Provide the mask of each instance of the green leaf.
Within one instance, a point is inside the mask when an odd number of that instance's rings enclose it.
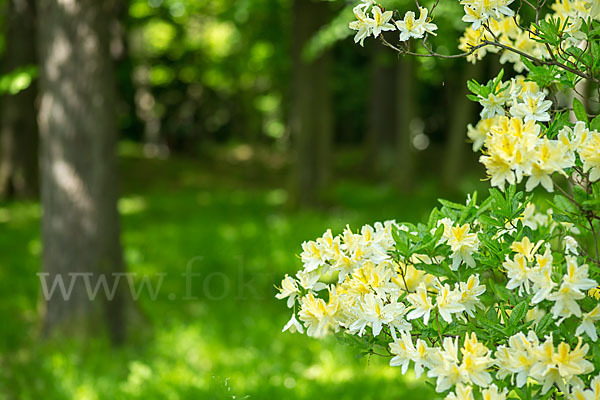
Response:
[[[500,299],[504,301],[509,301],[510,299],[510,291],[509,291],[503,286],[496,284],[494,280],[490,278],[488,281],[489,285],[496,296]]]
[[[528,302],[529,301],[525,300],[515,306],[512,311],[508,322],[508,325],[512,327],[517,326],[517,324],[524,318],[527,313],[529,308],[528,306]]]
[[[505,206],[505,202],[504,198],[502,194],[498,189],[492,188],[490,189],[489,190],[490,196],[493,198],[494,202],[494,206],[498,208],[502,208]]]
[[[535,82],[542,88],[549,86],[552,83],[556,81],[557,70],[553,67],[539,66],[535,66],[532,62],[525,57],[521,56],[521,60],[525,65],[529,71],[528,79]]]
[[[557,213],[553,213],[552,215],[552,219],[557,222],[565,222],[572,223],[573,221],[571,217],[567,215]]]
[[[547,327],[552,323],[553,319],[551,314],[547,312],[547,314],[543,316],[538,325],[535,331],[538,337],[541,337]]]
[[[575,185],[573,185],[572,188],[574,196],[575,201],[581,204],[589,199],[589,197],[585,189],[584,190],[581,186]]]
[[[494,79],[495,80],[491,81],[491,85],[490,89],[491,89],[493,93],[496,93],[496,89],[501,82],[502,79],[504,74],[504,69],[501,69],[499,73]],[[488,85],[489,87],[489,82]]]
[[[473,79],[468,81],[467,82],[467,86],[470,91],[476,95],[478,95],[480,96],[482,92],[482,85],[477,82],[477,81]],[[478,99],[474,101],[478,101],[480,99],[476,98]]]
[[[570,213],[577,213],[578,211],[577,207],[569,200],[565,197],[561,195],[555,195],[553,199],[554,204],[558,207],[557,208],[563,211]]]
[[[437,208],[433,208],[433,209],[430,214],[428,220],[427,225],[429,229],[433,228],[438,220],[441,218],[439,210]]]
[[[600,209],[600,199],[594,199],[592,200],[587,200],[582,202],[582,207],[586,210],[594,211],[595,210]]]
[[[483,317],[481,317],[477,319],[477,321],[483,328],[490,329],[496,332],[501,334],[503,337],[508,336],[506,331],[499,323],[495,323]]]
[[[442,199],[438,199],[438,203],[439,202],[444,206],[448,207],[448,208],[462,211],[466,206],[461,204],[449,201]]]
[[[555,115],[546,132],[546,136],[551,139],[555,138],[560,130],[569,123],[570,113],[566,112],[560,112]]]
[[[392,235],[396,243],[396,249],[404,258],[408,258],[410,255],[410,242],[409,233],[403,230],[399,229],[392,229]]]
[[[447,276],[448,274],[448,269],[443,267],[442,265],[421,263],[419,264],[415,264],[415,268],[422,270],[426,272],[435,276],[440,277]]]
[[[493,226],[500,226],[504,225],[502,224],[497,220],[493,218],[486,214],[482,214],[478,216],[478,220],[482,223],[486,225]]]
[[[598,115],[591,121],[590,125],[590,129],[593,130],[600,130],[600,115]]]
[[[574,97],[573,102],[573,108],[575,115],[576,116],[578,120],[586,122],[586,124],[589,124],[589,120],[585,108],[581,102],[581,101]]]

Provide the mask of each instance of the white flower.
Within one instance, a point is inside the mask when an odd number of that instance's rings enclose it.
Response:
[[[396,26],[400,32],[400,41],[405,41],[411,38],[421,38],[424,36],[424,32],[421,26],[415,18],[415,13],[411,11],[407,11],[403,19],[395,22]]]
[[[318,282],[320,275],[316,273],[307,272],[306,270],[301,270],[296,275],[300,284],[304,289],[309,290],[319,291],[325,289],[326,285],[322,282]]]
[[[429,360],[431,367],[427,374],[428,377],[436,377],[436,392],[443,392],[447,390],[453,385],[463,382],[463,377],[459,366],[458,355],[458,336],[453,340],[449,336],[443,339],[442,348],[433,348]]]
[[[436,299],[436,306],[442,319],[450,324],[452,320],[451,314],[455,313],[459,313],[464,311],[464,306],[460,302],[461,296],[459,292],[452,291],[448,285],[446,284],[442,286],[438,280],[438,293]]]
[[[576,240],[571,236],[567,235],[564,239],[565,245],[565,253],[569,253],[574,255],[578,255],[579,254],[577,248],[578,248],[578,244]]]
[[[508,393],[508,389],[506,388],[501,392],[500,393],[498,388],[495,384],[491,384],[488,388],[481,391],[482,396],[482,400],[506,400],[507,395]]]
[[[486,346],[479,342],[475,333],[472,331],[470,335],[466,335],[464,345],[461,349],[463,356],[462,362],[460,366],[460,371],[463,378],[466,382],[472,383],[481,387],[487,387],[491,383],[492,378],[488,370],[493,365],[493,361],[490,355],[490,351]]]
[[[581,147],[578,151],[580,157],[583,162],[583,169],[584,173],[590,172],[589,179],[592,182],[597,181],[600,177],[600,153],[597,148],[600,148],[600,132],[595,130],[588,133],[586,140],[582,143]]]
[[[589,345],[587,344],[582,345],[582,339],[578,336],[578,343],[575,348],[571,349],[569,344],[565,342],[558,344],[557,348],[552,357],[552,363],[557,368],[559,375],[568,382],[575,376],[588,373],[594,370],[593,364],[589,361],[585,359],[585,357],[589,349]]]
[[[536,218],[536,208],[534,203],[527,203],[527,204],[521,218],[521,222],[523,223],[523,226],[527,226],[533,230],[537,230],[538,226],[538,224],[535,218]]]
[[[354,7],[353,11],[355,16],[357,20],[350,22],[349,27],[350,29],[358,31],[354,38],[354,42],[356,43],[360,42],[360,46],[364,46],[364,39],[368,37],[372,33],[375,22],[373,19],[367,17],[364,12],[365,8],[369,6],[369,3],[363,3]]]
[[[288,330],[292,333],[295,333],[297,330],[300,334],[304,333],[304,328],[296,318],[294,313],[292,316],[282,330],[282,332],[284,332]]]
[[[580,292],[589,290],[598,286],[598,284],[595,280],[588,278],[588,265],[584,264],[580,266],[577,265],[577,261],[576,257],[570,256],[566,256],[565,258],[567,262],[567,273],[563,277],[563,284],[570,286],[573,289]]]
[[[480,98],[479,103],[484,107],[480,114],[482,119],[487,119],[492,118],[497,115],[504,116],[505,112],[503,107],[508,99],[505,94],[501,93],[496,95],[494,94],[489,94],[487,98]]]
[[[348,327],[352,333],[357,332],[360,337],[364,333],[365,327],[371,325],[373,336],[378,336],[380,333],[384,324],[390,325],[392,335],[395,336],[395,327],[399,328],[401,331],[410,329],[410,325],[405,324],[402,318],[404,316],[406,308],[403,303],[394,302],[384,305],[381,299],[372,293],[369,293],[365,295],[358,311],[358,318]]]
[[[299,314],[299,318],[307,328],[307,335],[314,337],[322,337],[328,334],[332,328],[337,329],[337,323],[335,316],[339,309],[339,299],[333,287],[329,292],[329,300],[326,304],[322,298],[316,298],[311,292],[300,299],[301,307]]]
[[[518,293],[520,297],[525,289],[525,293],[530,293],[530,285],[529,280],[531,272],[530,268],[527,265],[527,258],[521,254],[516,254],[513,260],[510,259],[509,255],[506,255],[506,261],[501,265],[506,271],[509,280],[506,285],[506,288],[512,290],[518,288]]]
[[[574,334],[578,336],[585,332],[589,336],[591,340],[595,342],[598,338],[595,325],[596,321],[600,320],[600,305],[597,305],[592,311],[583,314],[582,321]]]
[[[471,23],[471,29],[475,31],[479,30],[481,26],[488,18],[482,11],[481,3],[469,6],[464,6],[464,11],[465,15],[462,17],[462,21],[469,23]]]
[[[302,243],[302,247],[303,251],[300,255],[306,271],[309,272],[313,271],[325,264],[325,260],[322,247],[318,243],[314,241],[308,241]]]
[[[445,242],[450,238],[451,234],[451,229],[454,224],[454,220],[453,222],[448,216],[437,221],[436,225],[436,229],[431,229],[431,234],[434,234],[439,226],[442,225],[444,226],[443,232],[441,237],[438,243],[436,244],[441,244]]]
[[[523,103],[517,103],[510,108],[511,116],[523,118],[525,122],[532,120],[542,122],[550,121],[550,115],[547,111],[552,106],[552,102],[549,100],[545,100],[545,94],[541,92],[534,93],[528,92],[523,95]]]
[[[534,163],[530,172],[529,173],[529,177],[526,184],[526,191],[531,191],[541,184],[543,188],[549,192],[553,192],[553,182],[551,176],[553,171],[544,167],[537,163]]]
[[[411,38],[423,38],[426,32],[435,36],[434,31],[438,29],[436,24],[429,22],[428,17],[428,10],[423,7],[419,7],[420,15],[418,19],[415,19],[415,13],[411,11],[406,12],[403,20],[396,21],[396,26],[400,32],[400,41],[405,41]]]
[[[537,254],[536,257],[537,263],[535,267],[531,269],[529,279],[533,282],[534,286],[533,288],[535,294],[531,301],[532,304],[536,304],[548,298],[549,295],[557,284],[551,280],[553,258],[551,254],[550,246],[547,245],[545,253],[542,255]]]
[[[276,294],[276,299],[281,299],[288,298],[287,305],[290,309],[294,305],[296,297],[300,294],[297,284],[295,279],[291,277],[286,274],[284,278],[281,283],[281,288],[279,288],[280,293]]]
[[[427,354],[429,349],[426,343],[420,339],[416,340],[416,347],[413,343],[410,334],[402,331],[400,339],[390,343],[390,352],[395,355],[390,361],[390,366],[402,366],[401,373],[406,374],[410,361],[414,361],[415,374],[418,379],[427,365]]]
[[[445,400],[474,400],[473,393],[473,387],[469,385],[465,385],[461,383],[456,385],[455,392],[450,392],[445,398]]]
[[[464,311],[471,317],[474,317],[474,312],[477,306],[482,306],[482,304],[478,297],[486,291],[486,287],[479,284],[479,275],[475,274],[470,276],[466,283],[464,282],[460,282],[457,288],[460,294],[459,303],[464,307]]]
[[[585,297],[585,295],[572,287],[568,283],[564,282],[561,285],[559,290],[547,296],[547,299],[555,302],[554,306],[552,307],[551,312],[553,314],[553,318],[557,319],[558,317],[566,318],[572,315],[579,317],[581,316],[581,310],[577,302]]]
[[[472,255],[479,248],[479,241],[476,233],[470,233],[470,227],[468,223],[463,225],[450,228],[449,236],[447,243],[451,248],[452,252],[451,257],[453,261],[451,268],[452,270],[456,271],[461,263],[465,263],[470,267],[475,267],[476,265]]]
[[[428,17],[428,9],[424,7],[419,7],[420,13],[419,19],[415,22],[420,25],[422,30],[425,32],[433,35],[436,36],[436,33],[433,32],[438,29],[437,25],[431,22],[429,22]]]
[[[371,20],[374,21],[372,28],[373,37],[377,37],[382,31],[386,31],[395,30],[394,25],[389,22],[393,14],[393,11],[387,11],[382,13],[382,11],[377,5],[372,8],[373,19]]]
[[[407,316],[407,319],[410,320],[422,317],[425,324],[427,325],[428,323],[431,311],[433,309],[433,305],[430,297],[428,297],[427,290],[425,284],[421,283],[415,292],[407,296],[407,299],[411,304],[414,308]]]
[[[496,364],[499,368],[497,375],[500,380],[509,375],[514,377],[516,373],[516,383],[517,387],[521,387],[526,384],[527,379],[530,375],[531,369],[536,365],[536,359],[533,355],[534,350],[538,343],[537,335],[531,330],[526,337],[521,331],[508,339],[508,347],[503,345],[498,348],[495,354]]]

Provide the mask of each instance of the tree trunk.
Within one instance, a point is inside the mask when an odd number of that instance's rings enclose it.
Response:
[[[468,63],[463,69],[462,76],[457,80],[459,87],[453,84],[449,85],[448,100],[448,104],[452,104],[450,116],[449,127],[447,133],[446,151],[441,168],[442,183],[446,188],[451,189],[456,187],[456,184],[460,177],[464,166],[465,150],[468,149],[466,132],[468,123],[471,122],[475,114],[475,103],[470,100],[466,97],[469,93],[466,86],[466,81],[474,78],[480,80],[479,76],[482,69],[483,63],[478,63],[474,64]]]
[[[368,120],[365,139],[366,155],[366,169],[371,177],[384,178],[389,178],[394,162],[394,146],[395,142],[394,133],[394,118],[396,97],[394,87],[396,76],[395,64],[399,61],[395,57],[392,64],[386,57],[389,53],[385,47],[378,43],[373,43],[371,63]]]
[[[117,207],[116,130],[114,73],[108,46],[109,35],[108,28],[110,1],[84,0],[59,1],[55,0],[38,0],[38,40],[41,69],[40,74],[41,102],[39,116],[39,125],[41,137],[42,207],[43,268],[50,283],[58,276],[69,284],[69,273],[93,273],[92,286],[102,273],[111,285],[114,273],[124,272]],[[48,335],[60,334],[87,336],[106,326],[113,341],[120,342],[124,339],[123,292],[119,289],[111,302],[99,294],[94,301],[89,298],[83,279],[75,279],[71,296],[66,300],[56,294],[46,301],[46,310],[44,318],[44,333]]]
[[[396,123],[397,151],[397,160],[395,168],[395,178],[399,188],[404,191],[410,191],[414,183],[413,179],[414,169],[414,151],[412,150],[411,123],[415,118],[418,108],[418,100],[415,96],[414,86],[414,82],[416,78],[415,73],[414,62],[411,58],[403,57],[398,60],[397,68],[396,91],[397,100]]]
[[[292,143],[295,155],[292,181],[294,182],[293,194],[297,204],[302,206],[313,205],[318,202],[321,190],[326,186],[330,176],[330,155],[333,125],[333,115],[330,84],[330,52],[321,55],[315,60],[307,60],[303,55],[303,50],[307,42],[326,21],[328,13],[328,3],[306,0],[295,0],[293,7],[293,66],[292,99],[290,114],[290,124]]]
[[[33,82],[28,88],[14,95],[8,95],[4,97],[1,110],[0,177],[0,197],[35,197],[38,192],[38,131],[36,123],[36,113],[35,104],[37,93],[36,82]],[[34,22],[36,17],[34,0],[8,0],[8,27],[6,39],[7,44],[3,72],[7,73],[12,71],[16,68],[36,64],[36,57],[34,44],[35,32]]]

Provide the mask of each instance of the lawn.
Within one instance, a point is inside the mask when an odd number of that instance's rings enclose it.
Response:
[[[287,192],[277,171],[263,171],[254,175],[234,165],[178,158],[151,160],[132,154],[122,157],[122,196],[119,207],[123,216],[123,236],[125,259],[130,271],[149,276],[155,285],[159,274],[166,274],[155,300],[145,291],[136,304],[139,316],[131,325],[131,338],[126,346],[114,349],[102,337],[85,343],[65,340],[39,341],[40,284],[37,276],[41,247],[38,228],[41,211],[37,203],[4,203],[0,205],[0,303],[3,319],[0,329],[0,399],[211,399],[234,398],[267,399],[381,399],[432,398],[432,392],[409,376],[402,378],[399,369],[387,366],[388,360],[376,357],[355,358],[355,351],[332,338],[322,341],[280,331],[290,315],[287,307],[273,298],[280,278],[298,268],[301,241],[319,236],[327,227],[339,232],[347,223],[354,227],[384,219],[415,221],[423,218],[435,204],[434,189],[421,188],[415,195],[401,196],[389,187],[340,180],[328,193],[328,206],[314,211],[293,211],[286,208]],[[190,288],[181,275],[189,263],[198,274]]]

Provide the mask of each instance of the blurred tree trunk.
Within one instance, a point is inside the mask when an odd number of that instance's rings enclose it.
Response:
[[[373,43],[370,70],[370,85],[368,119],[365,141],[366,153],[366,169],[371,177],[388,177],[392,174],[386,172],[392,170],[394,159],[394,124],[395,102],[396,98],[394,88],[396,76],[395,65],[398,61],[395,57],[392,64],[386,57],[389,53],[385,47],[378,43]]]
[[[296,204],[304,206],[317,204],[320,193],[330,179],[331,157],[331,144],[333,128],[333,114],[330,83],[330,55],[328,51],[314,60],[307,60],[303,53],[303,49],[308,41],[326,21],[329,14],[328,3],[308,0],[294,0],[293,9],[292,37],[293,43],[293,66],[292,99],[290,114],[290,125],[293,149],[295,154],[293,173],[293,191]]]
[[[141,139],[140,134],[143,130],[143,123],[137,116],[136,112],[135,95],[135,89],[133,81],[133,61],[130,55],[130,51],[128,43],[128,34],[129,2],[126,0],[112,0],[112,8],[109,26],[110,36],[110,42],[109,47],[111,56],[115,65],[118,95],[117,108],[119,131],[129,138]]]
[[[35,197],[38,192],[38,134],[35,104],[37,93],[36,82],[32,82],[28,88],[14,95],[8,95],[4,97],[0,116],[1,121],[0,162],[0,197]],[[35,45],[35,11],[34,0],[9,0],[8,9],[5,61],[2,70],[5,74],[17,68],[36,64]]]
[[[410,191],[414,183],[413,177],[415,160],[411,142],[411,124],[418,112],[418,99],[417,94],[414,89],[414,82],[416,79],[413,59],[409,57],[401,57],[398,61],[397,67],[396,92],[397,99],[396,102],[397,107],[396,114],[397,160],[395,167],[395,179],[399,188],[404,191]]]
[[[470,151],[469,147],[466,143],[467,137],[466,135],[468,123],[472,122],[475,112],[475,103],[470,100],[466,97],[469,92],[465,83],[471,79],[475,79],[480,80],[483,63],[479,62],[475,64],[467,63],[463,70],[462,75],[453,81],[457,83],[448,85],[447,98],[450,105],[450,120],[448,125],[447,136],[446,149],[443,162],[441,166],[442,185],[449,189],[455,188],[457,182],[460,178],[463,171],[465,155],[465,151]]]
[[[41,69],[40,74],[41,102],[39,116],[39,125],[41,137],[42,207],[43,270],[49,274],[47,282],[52,283],[57,275],[63,278],[66,284],[70,283],[69,273],[93,273],[92,287],[100,274],[104,274],[110,286],[114,278],[112,273],[124,272],[117,207],[117,176],[115,151],[117,135],[114,109],[116,100],[115,79],[108,43],[110,36],[108,30],[110,1],[84,0],[59,1],[55,0],[38,0],[38,40]],[[44,322],[44,334],[90,335],[107,326],[113,342],[121,342],[125,336],[123,291],[118,290],[112,301],[108,301],[101,291],[94,301],[89,299],[83,279],[75,279],[71,296],[66,301],[57,293],[47,301]]]

